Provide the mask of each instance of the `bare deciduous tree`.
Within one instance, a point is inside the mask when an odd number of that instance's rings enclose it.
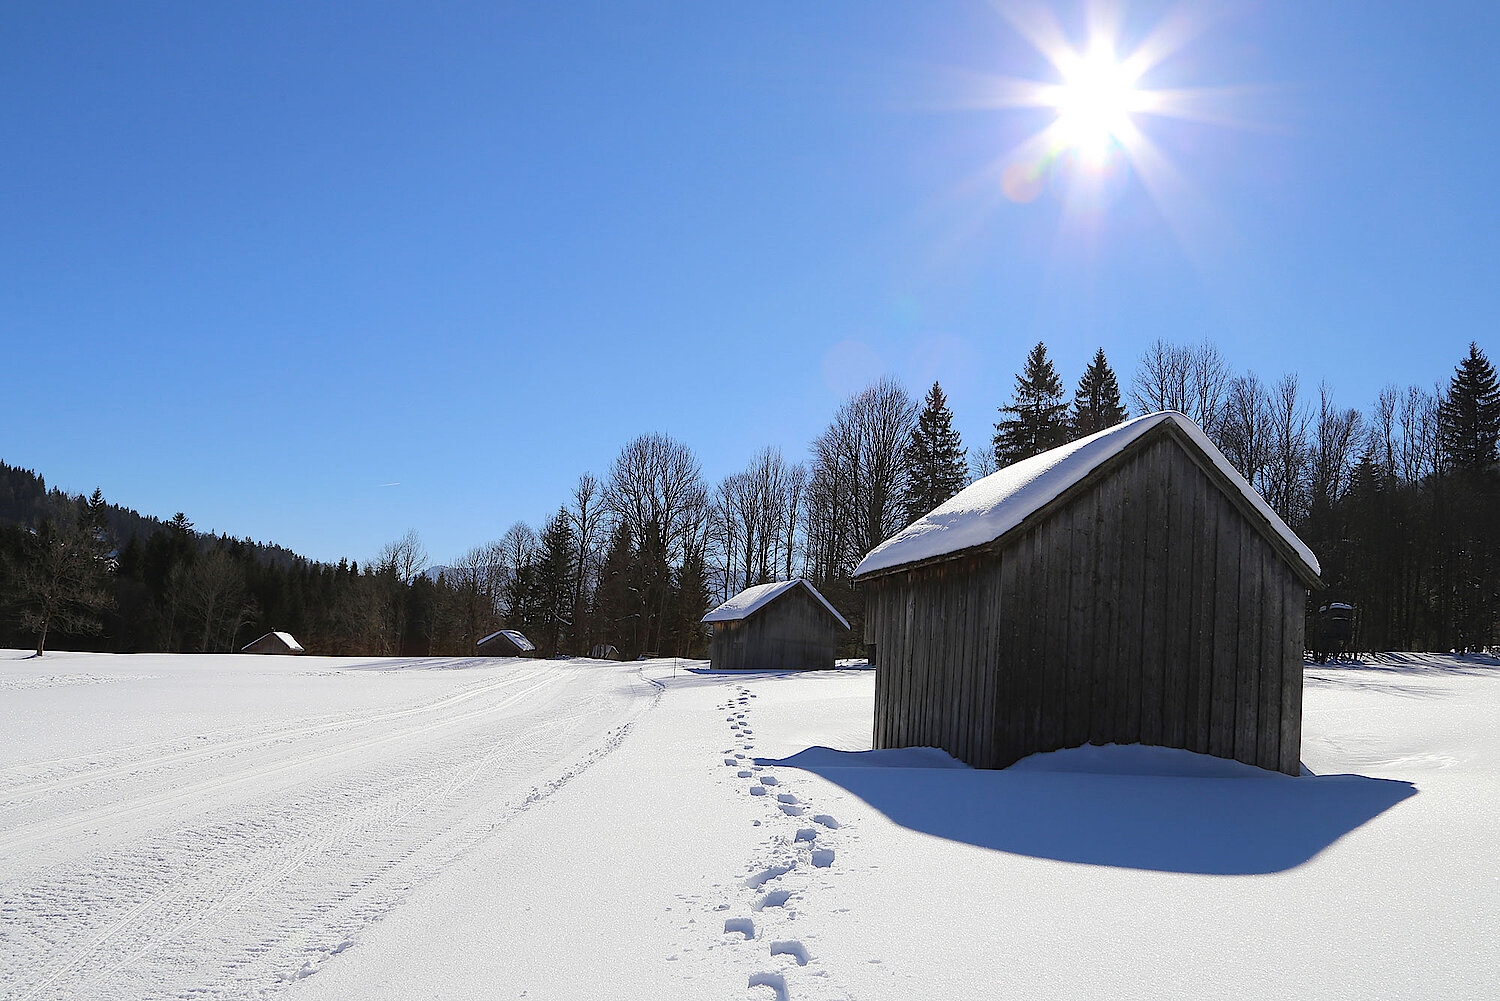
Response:
[[[1269,451],[1262,492],[1273,508],[1285,521],[1294,526],[1300,523],[1306,510],[1305,497],[1306,474],[1309,463],[1308,435],[1310,418],[1299,396],[1299,380],[1295,374],[1287,374],[1280,379],[1271,391],[1268,429]]]
[[[1200,425],[1211,438],[1216,437],[1222,417],[1225,394],[1230,385],[1229,367],[1218,348],[1206,340],[1196,346],[1176,345],[1158,339],[1147,348],[1140,361],[1131,391],[1131,401],[1140,415],[1171,409],[1183,413]]]
[[[1216,442],[1235,467],[1252,484],[1261,480],[1268,460],[1269,449],[1270,397],[1258,376],[1249,373],[1231,380],[1227,392],[1223,419],[1220,424]]]

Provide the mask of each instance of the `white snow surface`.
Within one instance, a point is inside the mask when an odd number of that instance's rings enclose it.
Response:
[[[1307,665],[1302,778],[1157,747],[1091,747],[1034,756],[1005,771],[975,771],[935,749],[869,750],[875,671],[714,673],[693,662],[379,660],[279,657],[53,655],[0,652],[0,998],[575,999],[974,999],[1003,995],[1042,999],[1475,998],[1492,994],[1500,937],[1500,659],[1397,654],[1355,664]]]
[[[742,620],[794,587],[802,586],[826,608],[846,629],[850,628],[847,621],[812,584],[802,578],[753,586],[740,592],[705,615],[701,621],[707,623]]]
[[[868,553],[853,572],[855,577],[955,553],[999,538],[1151,430],[1164,422],[1173,422],[1187,434],[1315,574],[1321,571],[1316,557],[1190,418],[1172,410],[1132,419],[1095,434],[1010,465],[975,482]]]

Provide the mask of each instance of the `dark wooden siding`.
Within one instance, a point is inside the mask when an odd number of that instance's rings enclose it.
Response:
[[[272,632],[257,639],[243,648],[241,652],[251,654],[293,654],[299,652],[294,650]]]
[[[937,746],[978,767],[1002,767],[1032,753],[1091,743],[1144,743],[1186,748],[1298,774],[1305,584],[1283,557],[1172,433],[1154,434],[1031,528],[1003,541],[1004,547],[866,580],[867,637],[879,651],[874,746]]]
[[[781,595],[745,619],[715,623],[710,652],[711,667],[716,669],[749,670],[829,669],[834,668],[838,633],[845,629],[815,598],[799,585]]]

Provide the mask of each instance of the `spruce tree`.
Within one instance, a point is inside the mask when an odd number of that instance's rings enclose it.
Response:
[[[545,655],[556,655],[564,639],[570,636],[572,628],[572,595],[573,533],[571,520],[566,510],[561,508],[544,528],[540,538],[540,548],[535,567],[533,585],[541,633],[537,638]]]
[[[1039,342],[1030,352],[1023,372],[1018,375],[1012,403],[999,411],[1012,416],[995,424],[994,449],[997,465],[1001,468],[1063,444],[1067,433],[1066,408],[1061,383],[1047,355],[1045,345]]]
[[[938,383],[934,382],[926,397],[924,407],[911,434],[906,452],[909,474],[903,498],[906,522],[913,522],[956,494],[967,482],[966,450],[962,447],[960,436],[952,427],[953,415],[947,406],[945,396]]]
[[[1071,434],[1075,439],[1087,436],[1115,425],[1126,419],[1127,411],[1121,404],[1118,383],[1101,347],[1081,378],[1075,393],[1071,418]]]
[[[1490,468],[1497,460],[1497,450],[1500,446],[1500,387],[1494,367],[1472,341],[1468,355],[1457,367],[1446,398],[1442,403],[1439,416],[1443,449],[1453,467],[1461,470],[1476,471]]]

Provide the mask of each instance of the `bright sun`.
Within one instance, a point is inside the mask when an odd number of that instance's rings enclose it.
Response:
[[[1069,53],[1070,58],[1059,61],[1063,82],[1055,88],[1048,103],[1056,109],[1058,117],[1054,126],[1058,140],[1091,161],[1106,157],[1112,146],[1122,140],[1132,129],[1131,112],[1138,109],[1138,95],[1134,85],[1138,76],[1117,59],[1108,47],[1097,45],[1084,54]]]

